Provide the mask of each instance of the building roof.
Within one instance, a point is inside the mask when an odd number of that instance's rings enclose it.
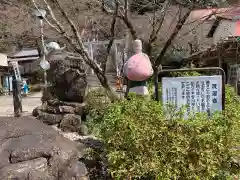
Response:
[[[8,59],[9,61],[14,60],[21,61],[36,60],[40,58],[39,51],[36,49],[22,49],[22,50],[17,52],[12,55],[8,56]]]
[[[240,6],[236,7],[226,8],[222,8],[217,10],[217,15],[215,16],[220,17],[231,20],[239,20],[240,18]]]
[[[220,18],[235,20],[240,19],[240,6],[236,6],[238,7],[222,8],[218,8],[200,9],[192,11],[189,17],[188,21],[205,20],[216,20],[218,16],[219,17],[222,17]]]
[[[213,9],[215,8],[209,9],[202,9],[193,11],[190,15],[190,19],[194,20],[211,21],[209,20],[213,21],[212,26],[207,36],[212,38],[216,30],[219,26],[221,21],[223,20],[227,20],[231,21],[236,22],[236,28],[234,34],[234,36],[240,36],[240,6],[236,6],[238,7],[225,8]]]
[[[20,51],[19,51],[12,56],[18,57],[21,56],[28,56],[39,55],[39,53],[37,49],[24,49]]]

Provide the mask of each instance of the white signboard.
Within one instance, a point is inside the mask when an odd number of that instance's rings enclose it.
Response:
[[[177,108],[181,108],[185,105],[187,108],[187,116],[191,113],[198,112],[206,112],[210,114],[215,111],[222,111],[222,78],[219,74],[215,76],[197,76],[185,77],[167,78],[163,78],[163,91],[162,96],[164,104],[173,104]]]

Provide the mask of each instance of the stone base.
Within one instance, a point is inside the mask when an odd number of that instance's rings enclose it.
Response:
[[[81,135],[87,135],[87,128],[82,122],[85,118],[86,111],[86,107],[85,103],[66,102],[57,100],[48,100],[46,103],[38,107],[33,110],[32,115],[44,123],[50,125],[58,125],[59,128],[65,132],[77,132]]]

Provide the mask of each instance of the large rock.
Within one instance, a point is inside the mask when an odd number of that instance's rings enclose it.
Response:
[[[63,116],[59,114],[51,114],[43,112],[39,112],[41,113],[37,116],[37,119],[48,125],[53,125],[61,123],[62,119],[63,121]]]
[[[78,132],[79,127],[80,129],[81,121],[81,116],[78,116],[74,114],[68,114],[64,115],[62,120],[60,124],[60,127],[62,130],[63,131]]]
[[[79,128],[78,131],[79,134],[83,136],[85,136],[89,135],[88,128],[84,123],[82,123]]]
[[[48,126],[33,118],[29,117],[25,117],[17,119],[8,117],[7,119],[2,117],[0,120],[0,142],[1,146],[0,153],[0,180],[11,180],[15,179],[22,180],[28,179],[35,180],[73,180],[71,179],[79,180],[83,180],[87,179],[87,171],[85,165],[78,160],[83,157],[84,148],[82,144],[70,141],[57,133],[52,127]]]
[[[53,85],[50,89],[52,95],[60,100],[64,101],[79,102],[83,102],[85,97],[87,84],[85,71],[84,68],[84,64],[79,60],[74,60],[70,58],[69,57],[66,53],[57,51],[53,51],[55,52],[51,52],[48,56],[48,60],[50,63],[50,68],[48,72],[48,81]],[[79,62],[81,63],[77,63],[77,61]]]
[[[60,112],[61,113],[65,114],[66,113],[72,114],[75,113],[75,108],[74,108],[70,106],[59,106],[58,108]]]
[[[51,100],[47,101],[47,105],[51,107],[59,107],[61,109],[62,109],[61,107],[67,107],[68,110],[65,110],[66,113],[72,113],[73,109],[71,108],[74,108],[74,113],[81,116],[87,115],[85,114],[87,109],[86,106],[86,104],[84,103],[70,102],[66,102],[55,99],[53,100]],[[44,104],[42,108],[42,106],[37,108],[36,111],[37,109],[40,110],[47,111],[47,109]]]
[[[42,112],[50,113],[55,114],[59,114],[60,112],[59,108],[54,106],[50,106],[46,104],[42,104],[44,105],[41,105],[37,107],[33,110],[32,115],[35,117],[39,116]]]
[[[85,120],[86,109],[86,105],[83,103],[65,102],[57,100],[52,100],[38,107],[33,110],[32,115],[46,124],[51,125],[60,124],[63,120],[63,127],[65,127],[70,121],[68,117],[72,117],[70,119],[74,119],[80,123],[81,123],[81,120]],[[75,129],[74,131],[78,131],[76,130],[79,127],[74,127]],[[70,124],[71,126],[75,126],[75,124],[71,124],[70,122]],[[80,118],[80,122],[79,120]]]

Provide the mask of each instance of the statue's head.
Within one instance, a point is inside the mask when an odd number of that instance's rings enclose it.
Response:
[[[134,51],[136,54],[142,52],[142,41],[138,39],[136,40],[134,40],[133,47],[134,47]]]
[[[56,50],[60,50],[61,49],[58,43],[54,42],[51,42],[47,44],[46,45],[47,52],[50,52]]]

